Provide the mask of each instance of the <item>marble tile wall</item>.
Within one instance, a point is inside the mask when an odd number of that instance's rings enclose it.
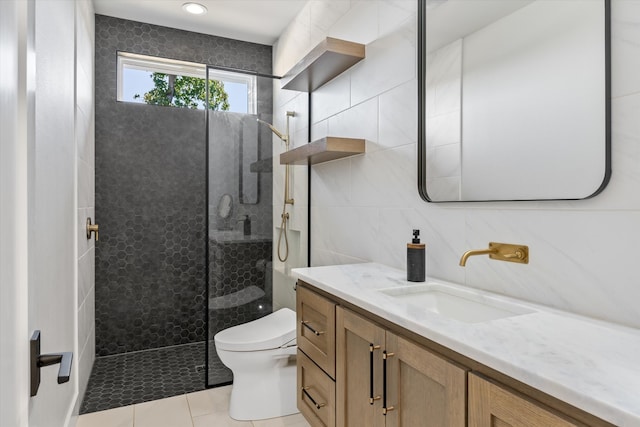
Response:
[[[416,189],[417,97],[416,52],[417,2],[413,0],[311,0],[274,46],[274,73],[283,74],[325,36],[343,37],[366,44],[367,58],[311,95],[313,139],[338,132],[343,136],[366,137],[367,154],[311,167],[311,265],[321,265],[373,261],[405,269],[406,246],[413,228],[419,228],[427,245],[427,275],[630,326],[640,327],[637,305],[640,296],[635,267],[640,230],[640,80],[640,2],[633,0],[612,0],[612,179],[604,192],[592,199],[577,201],[463,203],[430,204],[421,200]],[[457,264],[464,250],[487,247],[489,240],[528,244],[532,255],[528,265],[493,262],[485,258],[472,259],[464,269]],[[294,145],[306,143],[308,94],[280,90],[278,83],[274,85],[274,118],[282,122],[285,110],[294,108],[304,120],[295,121]],[[306,237],[307,167],[294,167],[294,196],[297,202],[292,209],[292,224]],[[292,283],[286,264],[278,266],[282,274],[274,276],[274,305],[291,303]],[[274,222],[279,222],[283,169],[274,163]],[[299,250],[306,252],[306,241],[301,237]],[[282,150],[275,145],[274,159]]]
[[[78,408],[85,393],[95,357],[95,248],[94,239],[86,240],[86,219],[90,216],[95,224],[95,195],[94,182],[95,166],[94,155],[95,151],[94,66],[94,14],[92,2],[88,0],[76,1],[76,153],[77,157],[78,241],[78,272],[77,277],[78,283],[77,300],[78,345],[74,362],[78,367]]]

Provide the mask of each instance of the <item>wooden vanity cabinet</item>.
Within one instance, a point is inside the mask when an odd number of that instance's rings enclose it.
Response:
[[[469,373],[469,427],[507,427],[512,426],[535,427],[583,427],[586,426],[561,414],[557,414],[537,403],[532,401],[525,397],[504,387],[473,373]]]
[[[612,425],[529,387],[522,391],[522,385],[465,357],[433,344],[405,338],[408,332],[402,328],[373,315],[369,317],[366,312],[333,299],[329,295],[317,293],[301,281],[297,286],[298,407],[312,427],[560,427],[612,427]],[[497,378],[502,379],[500,383],[488,377],[487,371]]]
[[[466,370],[420,346],[342,307],[337,307],[336,312],[336,425],[345,426],[466,427]]]

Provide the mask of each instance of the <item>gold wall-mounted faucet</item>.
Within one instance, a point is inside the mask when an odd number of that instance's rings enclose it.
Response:
[[[529,251],[528,246],[503,243],[489,242],[489,249],[472,250],[466,251],[462,256],[459,263],[460,266],[464,267],[469,257],[479,255],[486,255],[488,254],[491,259],[519,263],[528,264],[529,258]]]

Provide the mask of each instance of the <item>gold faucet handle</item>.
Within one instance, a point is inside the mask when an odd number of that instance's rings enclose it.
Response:
[[[99,225],[97,224],[93,224],[92,226],[92,222],[90,217],[88,217],[86,223],[86,233],[87,239],[91,238],[92,231],[95,235],[95,240],[98,241],[99,239]]]
[[[517,250],[513,253],[509,254],[503,254],[502,256],[505,258],[511,259],[514,258],[520,260],[524,259],[525,255],[524,254],[521,250]]]
[[[503,243],[490,242],[488,247],[494,251],[488,255],[491,259],[519,263],[528,264],[529,260],[529,248],[525,245],[518,245]]]

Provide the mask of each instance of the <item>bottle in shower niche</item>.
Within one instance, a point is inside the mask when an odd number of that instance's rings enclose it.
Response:
[[[250,215],[244,215],[244,218],[238,221],[242,221],[243,223],[243,232],[244,236],[248,236],[251,235],[251,220],[249,216]]]
[[[420,231],[414,228],[412,242],[407,244],[407,280],[414,282],[425,282],[425,258],[426,252],[424,243],[420,243],[420,239],[419,237]]]

